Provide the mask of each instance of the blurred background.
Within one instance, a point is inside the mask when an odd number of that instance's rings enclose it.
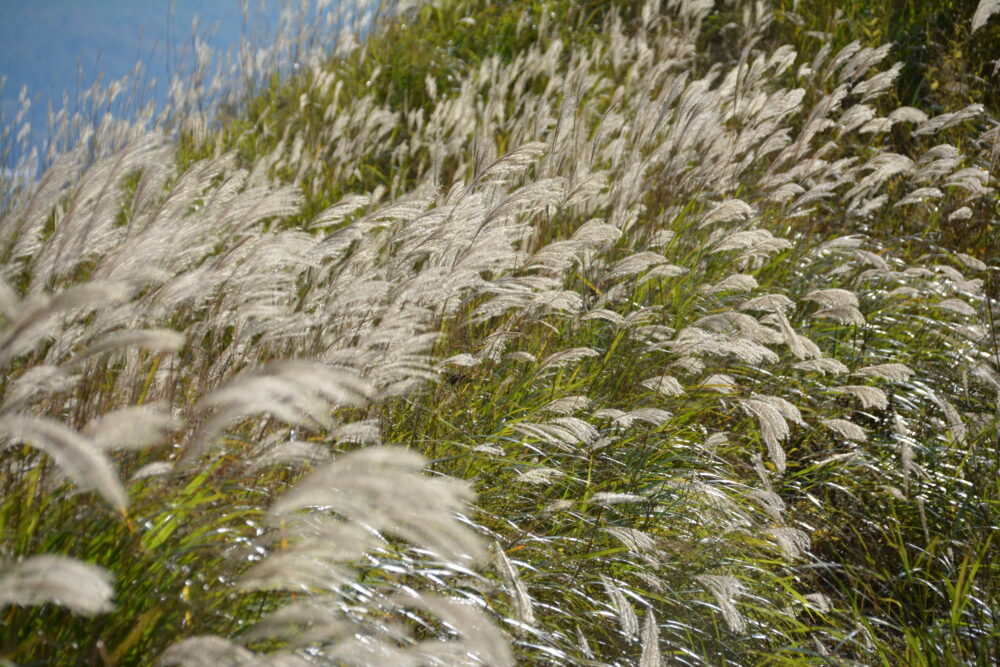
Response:
[[[72,104],[78,92],[89,88],[99,76],[105,85],[128,74],[139,59],[144,63],[144,101],[154,98],[159,106],[166,97],[171,73],[193,64],[193,34],[198,34],[218,55],[238,47],[242,34],[257,40],[274,33],[279,20],[281,3],[275,0],[99,0],[0,0],[0,77],[7,79],[0,93],[0,115],[9,123],[20,109],[19,97],[25,85],[32,106],[27,119],[31,122],[30,145],[39,146],[46,136],[47,109],[51,102],[54,111],[62,107],[64,90]]]

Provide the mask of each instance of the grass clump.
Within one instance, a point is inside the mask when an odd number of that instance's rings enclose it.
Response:
[[[59,155],[34,187],[8,187],[0,230],[2,501],[2,654],[6,660],[119,664],[504,664],[989,663],[997,659],[997,411],[1000,388],[992,257],[942,237],[899,234],[972,218],[996,206],[987,154],[997,140],[979,108],[936,113],[892,105],[899,70],[879,45],[776,46],[770,8],[760,3],[487,3],[456,1],[400,9],[359,48],[277,79],[232,118],[99,131],[98,149]]]

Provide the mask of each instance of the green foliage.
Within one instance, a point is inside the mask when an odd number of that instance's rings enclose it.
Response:
[[[779,23],[777,39],[790,40],[801,48],[810,48],[809,41],[819,39],[818,33],[825,33],[836,47],[855,41],[874,46],[889,42],[893,44],[892,58],[903,63],[903,70],[895,86],[895,102],[940,112],[974,102],[986,103],[992,111],[998,110],[994,87],[988,83],[993,77],[994,60],[1000,32],[1000,27],[993,21],[972,35],[971,20],[979,0],[946,0],[942,2],[929,2],[921,0],[901,0],[879,3],[848,2],[834,3],[804,1],[779,5],[779,11],[788,13],[787,18]]]
[[[778,3],[771,41],[775,45],[789,43],[802,53],[813,53],[824,44],[830,44],[835,50],[853,42],[873,47],[886,43],[891,44],[890,60],[901,63],[902,69],[890,93],[880,104],[886,112],[900,105],[914,106],[932,115],[982,103],[994,118],[1000,110],[996,81],[996,55],[1000,50],[1000,21],[992,20],[973,34],[970,21],[979,0],[947,0],[940,2],[917,0],[894,0],[886,2],[830,2],[803,0]],[[904,216],[883,216],[876,225],[866,230],[887,238],[909,237],[923,253],[928,245],[956,249],[995,261],[1000,255],[1000,230],[997,226],[995,206],[987,204],[976,209],[973,217],[958,223],[950,222],[943,216],[935,216],[919,227]],[[991,169],[996,166],[996,152],[993,146],[972,147],[973,136],[969,132],[955,131],[946,136],[947,141],[972,152],[981,152],[977,162]],[[887,146],[890,150],[910,151],[913,147],[910,134],[893,131]],[[1000,287],[991,281],[989,292],[996,296]]]

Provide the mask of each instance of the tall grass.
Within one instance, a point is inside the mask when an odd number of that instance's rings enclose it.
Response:
[[[774,17],[766,3],[679,1],[497,4],[460,0],[388,10],[365,44],[331,57],[301,59],[298,71],[227,111],[114,124],[53,155],[37,184],[5,183],[0,232],[0,430],[3,434],[0,657],[19,664],[280,664],[988,664],[997,660],[1000,358],[994,321],[1000,310],[983,287],[996,276],[995,258],[897,233],[896,220],[920,230],[989,216],[996,203],[990,170],[999,135],[978,105],[935,113],[888,103],[900,67],[885,60],[889,49],[851,44],[802,51],[773,44]]]

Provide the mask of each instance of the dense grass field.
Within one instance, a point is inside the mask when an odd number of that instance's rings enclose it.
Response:
[[[179,80],[167,109],[137,108],[128,83],[86,92],[74,113],[53,116],[49,149],[14,166],[20,119],[5,119],[0,142],[6,165],[0,181],[0,665],[747,665],[988,665],[1000,662],[1000,342],[1000,225],[997,211],[999,2],[861,2],[439,0],[369,8],[377,26],[360,45],[319,7],[288,15],[282,37],[266,50],[247,49],[218,80],[197,63]]]

